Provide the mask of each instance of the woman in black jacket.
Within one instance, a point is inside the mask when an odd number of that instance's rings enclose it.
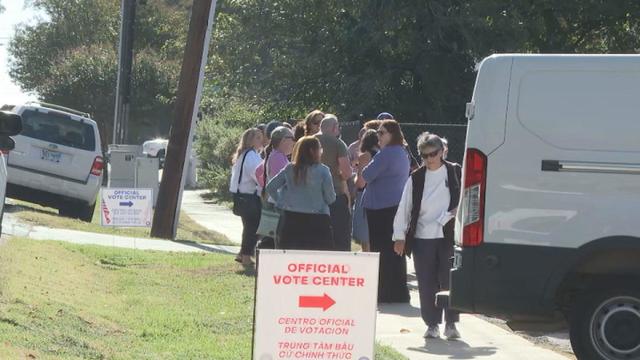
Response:
[[[423,165],[413,173],[405,186],[400,204],[394,220],[394,249],[398,255],[406,254],[413,257],[419,289],[422,317],[428,328],[424,338],[440,338],[439,325],[442,321],[443,309],[435,307],[435,296],[437,292],[449,289],[449,275],[453,253],[453,236],[452,227],[460,196],[460,166],[444,160],[445,145],[438,135],[424,133],[418,137],[418,150],[423,160]],[[455,325],[459,320],[459,315],[451,310],[445,310],[446,325],[444,335],[449,339],[458,339],[460,335]]]

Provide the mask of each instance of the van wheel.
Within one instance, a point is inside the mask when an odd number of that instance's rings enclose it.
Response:
[[[78,212],[77,214],[79,219],[85,222],[90,222],[92,221],[95,209],[95,203],[91,204],[87,204],[83,203],[78,206]]]
[[[579,360],[627,360],[640,358],[640,292],[630,285],[604,291],[600,293],[587,293],[579,297],[575,306],[570,315],[570,336],[573,349]]]

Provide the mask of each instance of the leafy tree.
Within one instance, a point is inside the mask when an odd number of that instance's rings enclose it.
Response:
[[[34,25],[24,25],[18,28],[9,48],[12,59],[10,67],[12,76],[24,89],[38,93],[44,100],[90,112],[103,127],[103,136],[110,140],[113,118],[117,73],[117,60],[120,25],[120,11],[119,2],[110,0],[34,0],[32,5],[47,15],[48,20]],[[151,136],[167,135],[169,127],[171,108],[175,93],[186,33],[187,14],[182,8],[168,5],[161,0],[149,0],[138,6],[135,31],[132,103],[130,118],[130,141],[139,142]]]
[[[214,57],[211,62],[212,74],[209,81],[222,93],[234,91],[266,105],[269,114],[283,118],[299,115],[314,107],[335,111],[347,118],[354,118],[361,113],[370,116],[382,110],[391,111],[404,121],[427,122],[463,122],[463,105],[471,96],[477,63],[484,57],[495,52],[598,52],[603,53],[638,52],[640,3],[630,0],[607,2],[599,0],[419,0],[358,0],[347,2],[335,0],[281,0],[276,2],[264,0],[226,0],[221,2],[214,42]]]

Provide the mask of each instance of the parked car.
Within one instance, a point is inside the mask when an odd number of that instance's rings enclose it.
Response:
[[[0,233],[2,228],[2,221],[4,214],[5,197],[6,193],[7,177],[6,155],[9,151],[13,150],[15,146],[15,141],[9,136],[14,136],[20,132],[22,128],[22,124],[20,116],[6,112],[0,110],[0,152],[3,154],[0,157]]]
[[[8,179],[7,192],[9,197],[28,201],[58,209],[60,215],[80,219],[87,222],[92,220],[97,195],[102,183],[102,175],[104,164],[98,127],[88,114],[60,106],[38,102],[30,102],[25,104],[11,107],[12,112],[22,117],[23,131],[15,138],[16,146],[8,158]]]
[[[168,139],[157,138],[152,140],[145,141],[143,144],[143,154],[149,157],[153,157],[158,158],[160,163],[160,167],[162,167],[164,163],[165,158],[168,145]]]
[[[472,100],[467,106],[468,128],[464,166],[464,190],[457,217],[456,250],[451,278],[450,305],[465,312],[486,314],[507,319],[510,326],[515,329],[570,328],[571,343],[578,359],[600,360],[640,359],[640,231],[637,216],[640,205],[640,101],[640,55],[500,55],[487,58],[480,65]]]

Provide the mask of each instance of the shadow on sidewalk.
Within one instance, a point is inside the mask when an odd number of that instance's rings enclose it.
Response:
[[[212,244],[204,245],[200,243],[189,240],[174,240],[170,242],[172,242],[188,246],[202,250],[206,252],[212,253],[231,254],[233,253],[225,249],[220,245],[214,245]]]
[[[441,355],[448,356],[449,359],[475,359],[479,357],[483,357],[490,356],[496,353],[497,348],[493,347],[472,347],[464,341],[449,341],[442,339],[428,339],[423,347],[411,347],[407,349],[410,351],[434,355]]]
[[[384,303],[378,305],[378,309],[380,313],[384,314],[388,314],[397,315],[405,317],[420,317],[421,315],[420,308],[411,306],[410,304],[404,303],[396,303],[398,304],[390,303]]]

